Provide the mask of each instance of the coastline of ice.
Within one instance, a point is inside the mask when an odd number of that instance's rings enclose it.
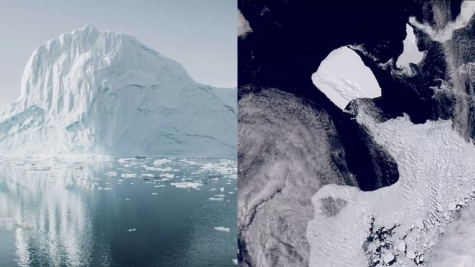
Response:
[[[358,123],[366,126],[378,144],[383,145],[397,161],[400,174],[400,180],[393,185],[370,192],[363,192],[354,187],[330,184],[321,188],[312,199],[315,210],[315,218],[308,223],[307,236],[310,246],[310,266],[367,266],[371,264],[384,263],[384,256],[391,252],[399,264],[409,267],[431,260],[431,254],[441,235],[458,215],[457,209],[451,210],[449,206],[465,205],[465,198],[471,199],[475,173],[475,146],[467,142],[452,129],[450,120],[428,121],[424,124],[414,125],[407,116],[392,119],[382,123],[376,122],[365,110],[360,108],[357,118]],[[346,204],[329,215],[328,211],[330,207],[325,206],[324,198],[330,198]],[[383,241],[366,242],[372,234],[371,228],[386,230]],[[406,252],[400,251],[397,246],[402,241],[406,245]]]

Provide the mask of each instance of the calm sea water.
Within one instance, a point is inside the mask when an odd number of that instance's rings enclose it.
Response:
[[[16,159],[0,160],[0,266],[173,266],[220,267],[235,266],[237,247],[236,241],[237,201],[236,160],[228,160],[135,158],[125,159],[95,156],[86,158],[62,159]]]

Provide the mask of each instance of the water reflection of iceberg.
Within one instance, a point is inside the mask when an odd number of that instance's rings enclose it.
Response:
[[[53,266],[67,265],[72,266],[81,266],[90,265],[93,244],[102,241],[97,236],[93,238],[92,218],[94,206],[90,199],[83,196],[92,188],[95,170],[87,164],[79,162],[69,162],[52,159],[47,161],[36,162],[32,160],[28,162],[11,160],[0,163],[0,190],[0,222],[0,230],[15,231],[17,265],[24,266],[35,265],[35,255],[42,255],[41,263]],[[104,249],[108,245],[105,243],[100,245]]]

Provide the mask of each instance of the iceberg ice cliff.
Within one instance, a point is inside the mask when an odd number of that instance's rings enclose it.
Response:
[[[236,104],[231,101],[237,89],[215,88],[199,84],[192,79],[180,64],[143,45],[133,37],[120,33],[97,29],[90,23],[83,28],[63,35],[39,46],[33,53],[26,66],[21,83],[21,96],[15,103],[0,106],[0,155],[9,156],[52,155],[87,153],[129,155],[165,155],[211,157],[236,157],[237,129]]]

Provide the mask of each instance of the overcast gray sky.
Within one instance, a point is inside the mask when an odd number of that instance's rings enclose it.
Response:
[[[131,1],[119,0],[112,1],[90,0],[73,1],[57,0],[0,0],[0,104],[13,102],[19,97],[21,78],[28,59],[37,46],[66,32],[81,28],[89,21],[98,28],[121,32],[135,37],[146,45],[181,63],[192,77],[198,82],[219,87],[237,87],[237,5],[236,0],[138,0]]]

